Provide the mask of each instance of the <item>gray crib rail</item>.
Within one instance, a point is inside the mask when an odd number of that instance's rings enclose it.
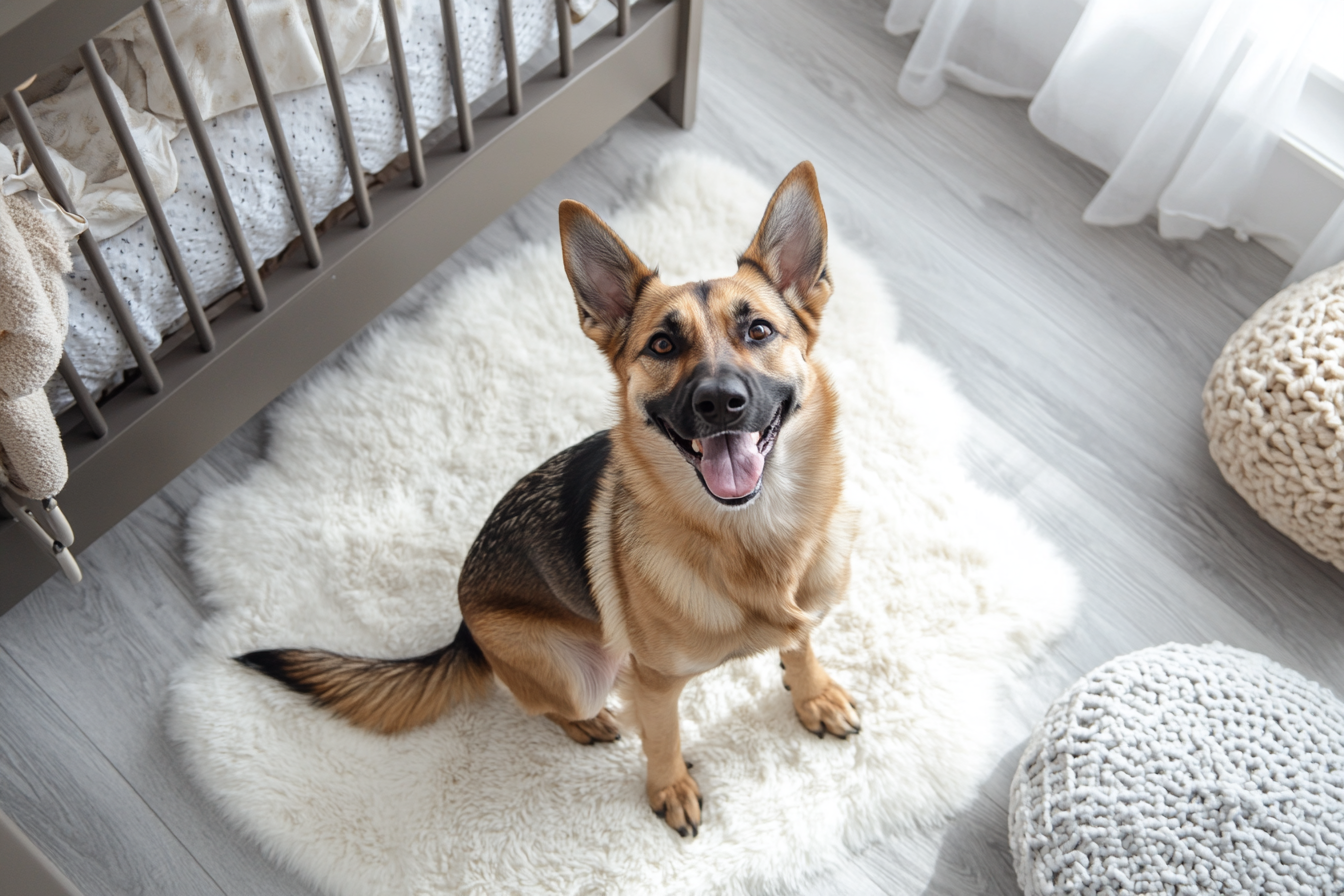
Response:
[[[320,0],[307,0],[310,22],[319,50],[319,54],[336,120],[338,133],[351,183],[353,196],[360,226],[368,227],[372,222],[372,211],[363,170],[345,97],[341,75]]]
[[[201,349],[208,352],[214,348],[215,340],[212,330],[195,292],[194,286],[180,253],[179,248],[126,119],[116,98],[116,90],[92,41],[86,41],[79,52],[96,94],[144,207],[162,254],[192,323]]]
[[[518,115],[522,110],[522,97],[520,69],[516,46],[516,40],[511,0],[499,0],[500,24],[503,49],[506,63],[507,91],[510,115]]]
[[[440,8],[445,35],[446,58],[450,83],[454,95],[458,125],[460,150],[469,153],[474,147],[474,138],[473,115],[466,93],[460,38],[455,9],[454,0],[441,0]]]
[[[95,438],[100,438],[108,433],[108,425],[87,387],[78,373],[67,353],[63,351],[58,368],[59,373],[69,389],[77,407],[87,422]]]
[[[160,4],[158,0],[150,0],[143,8],[182,112],[212,193],[221,220],[239,265],[254,309],[260,311],[266,307],[266,293],[239,221],[210,140]]]
[[[562,78],[569,76],[573,69],[574,59],[573,51],[572,22],[568,0],[555,0],[559,49],[559,73]]]
[[[322,255],[314,228],[301,193],[293,161],[259,52],[243,0],[226,0],[254,92],[272,147],[290,205],[310,267],[320,267]]]
[[[425,183],[426,175],[423,152],[406,65],[395,0],[381,0],[381,5],[392,72],[402,118],[404,135],[406,140],[413,186],[420,187]]]

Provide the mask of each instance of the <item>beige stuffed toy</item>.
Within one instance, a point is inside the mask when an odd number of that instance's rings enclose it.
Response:
[[[49,551],[72,581],[80,581],[79,569],[68,547],[74,535],[54,499],[67,480],[68,470],[64,449],[44,388],[61,360],[67,325],[68,302],[62,274],[72,270],[68,239],[82,229],[83,221],[30,192],[17,192],[0,198],[0,503]],[[47,531],[21,500],[40,501],[51,532]],[[0,167],[7,154],[0,150]]]

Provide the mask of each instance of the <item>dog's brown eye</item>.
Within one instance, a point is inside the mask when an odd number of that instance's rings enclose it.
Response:
[[[656,335],[650,340],[649,347],[655,354],[666,355],[673,351],[674,345],[668,337],[664,335]]]
[[[773,331],[769,325],[759,321],[752,324],[748,331],[748,336],[750,340],[757,341],[763,340],[772,335]]]

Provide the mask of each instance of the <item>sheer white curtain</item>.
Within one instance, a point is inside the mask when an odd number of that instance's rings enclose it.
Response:
[[[926,106],[936,101],[949,81],[992,95],[1029,98],[1037,94],[1079,19],[1087,0],[893,0],[886,15],[885,28],[893,34],[920,32],[901,72],[899,94],[913,105]]]
[[[1209,227],[1231,227],[1240,235],[1276,235],[1257,222],[1250,198],[1296,104],[1309,68],[1309,42],[1328,0],[892,0],[885,22],[892,33],[920,31],[902,72],[898,88],[903,98],[919,106],[935,102],[949,81],[995,95],[1031,97],[1030,120],[1044,135],[1111,174],[1085,211],[1084,220],[1099,225],[1131,224],[1155,212],[1164,237],[1197,238]],[[1303,254],[1294,276],[1344,258],[1344,209],[1343,205]]]

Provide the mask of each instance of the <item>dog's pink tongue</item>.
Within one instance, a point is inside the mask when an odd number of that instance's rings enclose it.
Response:
[[[710,491],[720,498],[729,499],[745,497],[755,489],[763,468],[764,458],[758,449],[752,433],[731,433],[702,440],[701,446],[702,460],[699,469]]]

